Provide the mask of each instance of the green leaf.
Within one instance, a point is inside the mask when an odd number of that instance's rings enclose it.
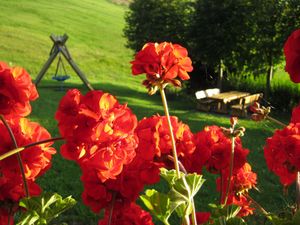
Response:
[[[70,196],[63,199],[59,194],[55,193],[54,194],[50,193],[43,193],[42,195],[37,197],[25,198],[20,201],[19,205],[27,210],[22,213],[17,224],[18,225],[41,225],[48,224],[51,220],[55,218],[63,212],[68,209],[72,207],[76,204],[76,201]]]
[[[161,177],[165,179],[168,182],[169,186],[173,186],[176,182],[178,180],[177,173],[174,169],[172,170],[167,170],[167,169],[162,167],[161,169],[160,167],[160,173]],[[182,172],[179,174],[184,175]]]
[[[246,225],[246,223],[242,218],[238,217],[233,217],[229,218],[226,222],[226,225]]]
[[[195,173],[191,174],[187,174],[181,173],[181,177],[179,179],[175,170],[168,170],[162,167],[159,174],[168,182],[170,189],[169,193],[167,195],[172,203],[172,204],[176,205],[176,211],[179,217],[183,218],[184,217],[190,215],[192,208],[193,198],[197,193],[203,184],[205,180],[201,178],[202,176]]]
[[[175,202],[182,207],[183,204],[185,207],[184,212],[184,216],[186,216],[190,215],[192,209],[193,199],[203,184],[204,183],[204,179],[202,179],[202,176],[195,173],[193,174],[184,175],[174,183],[168,195],[169,195],[172,202]],[[177,215],[182,216],[181,214],[183,210],[183,209],[180,209],[181,213]]]
[[[170,225],[169,224],[168,220],[170,216],[177,207],[176,203],[171,202],[169,197],[166,194],[160,193],[153,189],[149,190],[146,190],[145,195],[141,195],[140,198],[148,209],[161,221],[166,225]]]
[[[32,211],[27,211],[26,215],[22,215],[22,216],[19,223],[16,224],[19,225],[31,225],[35,224],[35,222],[39,220],[39,216],[36,212]]]

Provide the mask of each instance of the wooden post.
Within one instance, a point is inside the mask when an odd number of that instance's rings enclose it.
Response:
[[[219,71],[217,83],[217,87],[221,90],[222,90],[223,74],[223,61],[221,58],[219,66]]]
[[[88,81],[83,73],[76,64],[71,57],[68,51],[64,45],[63,48],[61,50],[62,53],[70,65],[80,78],[85,85],[91,90],[94,90],[90,83]]]
[[[42,68],[34,82],[36,86],[37,86],[40,81],[52,63],[59,52],[56,48],[50,55],[49,59],[46,62]]]

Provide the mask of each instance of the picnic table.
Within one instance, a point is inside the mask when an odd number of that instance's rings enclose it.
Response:
[[[231,102],[239,100],[246,96],[250,95],[250,93],[246,92],[234,91],[230,91],[228,92],[224,92],[207,97],[215,101],[215,107],[213,107],[214,111],[220,113],[228,113],[228,106]]]

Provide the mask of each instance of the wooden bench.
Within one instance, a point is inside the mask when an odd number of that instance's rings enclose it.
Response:
[[[220,89],[216,88],[211,88],[213,89],[209,89],[198,91],[195,94],[197,101],[197,106],[196,106],[198,110],[204,111],[206,112],[210,111],[211,107],[211,105],[216,101],[213,101],[215,100],[208,98],[212,96],[220,93]]]
[[[246,117],[248,113],[248,107],[252,105],[255,102],[259,101],[263,96],[263,94],[262,93],[258,93],[256,94],[252,94],[242,98],[239,103],[240,104],[231,105],[231,115],[233,116]]]

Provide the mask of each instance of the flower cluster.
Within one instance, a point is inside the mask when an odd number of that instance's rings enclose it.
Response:
[[[12,68],[3,62],[0,62],[0,114],[2,118],[0,122],[0,156],[16,148],[16,146],[22,147],[33,143],[50,139],[51,137],[47,130],[35,122],[32,122],[27,119],[22,117],[29,115],[31,111],[31,107],[30,102],[38,98],[38,93],[29,75],[23,68],[17,67]],[[52,142],[36,145],[27,148],[21,152],[10,156],[0,161],[0,199],[1,203],[0,212],[0,224],[8,224],[9,220],[13,225],[13,215],[18,209],[18,201],[27,195],[27,191],[30,196],[35,196],[41,194],[41,188],[35,182],[37,178],[45,173],[50,168],[52,155],[56,153],[55,149],[50,146],[54,143]],[[14,141],[11,136],[16,140]]]
[[[254,208],[251,207],[252,200],[248,198],[248,191],[256,186],[257,182],[257,174],[252,171],[250,164],[246,163],[242,167],[237,170],[233,172],[232,176],[230,177],[230,181],[229,190],[227,190],[227,186],[229,176],[228,171],[223,171],[222,176],[216,180],[217,184],[217,188],[221,193],[223,203],[225,200],[227,191],[228,191],[228,198],[226,204],[228,205],[232,204],[237,205],[241,207],[241,209],[238,214],[239,216],[243,217],[253,213]]]
[[[228,197],[226,204],[232,204],[241,206],[241,209],[239,213],[240,216],[246,216],[252,213],[253,210],[250,206],[251,202],[243,194],[247,193],[249,189],[253,188],[256,183],[256,174],[251,171],[251,167],[247,162],[246,158],[250,150],[243,148],[240,138],[235,138],[235,145],[233,163],[233,172],[231,177],[229,177],[231,148],[231,139],[226,136],[223,132],[223,129],[217,126],[207,126],[201,131],[195,134],[195,139],[196,149],[194,153],[183,159],[183,163],[187,171],[201,173],[204,166],[209,172],[218,174],[221,176],[216,180],[217,184],[217,189],[221,192],[222,199],[220,200],[224,203],[227,193]],[[227,185],[230,180],[230,187],[227,191]]]
[[[184,164],[186,168],[189,172],[194,172],[201,173],[203,167],[206,167],[209,172],[214,173],[220,173],[225,170],[229,168],[230,161],[231,145],[231,140],[225,136],[221,128],[217,126],[207,126],[201,131],[195,134],[195,139],[196,149],[194,153],[190,155],[184,160]],[[249,152],[249,150],[243,148],[241,142],[240,138],[236,138],[235,146],[234,161],[234,170],[237,170],[243,166],[246,161],[246,158]]]
[[[134,130],[137,124],[137,118],[126,105],[119,104],[115,97],[107,93],[100,91],[94,91],[88,92],[84,97],[76,88],[68,91],[66,95],[62,98],[55,116],[58,121],[59,130],[62,136],[66,139],[66,143],[61,147],[61,153],[66,159],[74,160],[79,164],[83,171],[94,171],[99,179],[104,182],[108,179],[114,179],[121,173],[123,166],[131,162],[135,155],[135,149],[137,146],[137,139]]]
[[[291,80],[295,83],[299,83],[300,81],[300,29],[298,29],[293,32],[288,38],[284,45],[284,51],[286,62],[285,70],[289,73],[290,77]]]
[[[191,60],[188,56],[187,50],[183,47],[177,44],[168,43],[168,42],[159,43],[148,43],[143,46],[142,50],[137,53],[135,57],[134,61],[132,61],[132,75],[146,74],[146,79],[143,83],[148,89],[150,94],[155,93],[157,87],[161,86],[168,83],[171,83],[176,86],[181,86],[181,82],[177,79],[177,77],[183,80],[187,80],[190,78],[187,72],[191,72],[193,69]]]
[[[21,67],[10,67],[6,64],[4,62],[0,62],[0,112],[5,118],[9,118],[18,116],[19,117],[23,117],[29,115],[31,111],[30,101],[32,101],[38,98],[38,94],[36,89],[34,85],[31,81],[30,75]]]
[[[43,174],[47,170],[50,168],[52,155],[56,152],[54,148],[51,147],[52,143],[47,143],[33,146],[25,150],[20,153],[22,159],[30,195],[38,195],[42,191],[35,182],[36,178]],[[23,197],[25,196],[22,177],[16,154],[0,161],[0,169],[1,173],[0,182],[0,201],[10,200],[17,202]],[[13,133],[19,146],[25,146],[33,142],[49,139],[51,137],[45,128],[41,127],[38,123],[32,122],[24,118],[15,118],[7,121],[12,130]],[[1,155],[15,148],[13,142],[10,138],[9,133],[3,123],[0,121],[0,139],[2,140],[0,143],[0,153]]]
[[[300,140],[299,136],[300,132],[300,123],[291,123],[281,130],[276,130],[273,136],[267,139],[266,145],[264,148],[264,154],[268,168],[273,172],[280,178],[280,182],[285,186],[291,185],[296,179],[297,171],[300,171]]]
[[[100,91],[94,91],[88,92],[84,97],[78,90],[74,89],[68,91],[61,101],[58,109],[56,113],[56,117],[61,135],[66,139],[66,143],[61,147],[61,154],[66,158],[76,161],[82,169],[82,179],[84,186],[84,191],[82,195],[83,202],[90,207],[94,212],[98,212],[102,209],[108,207],[113,198],[118,202],[130,202],[135,200],[138,196],[139,191],[143,189],[143,181],[137,178],[145,169],[147,172],[151,165],[136,160],[136,149],[138,144],[138,140],[137,136],[134,132],[137,125],[137,121],[136,117],[126,105],[119,104],[115,97],[107,93]],[[130,184],[131,188],[128,188]]]
[[[163,162],[168,165],[167,155],[171,155],[172,149],[171,139],[166,116],[155,115],[148,118],[144,118],[140,121],[136,130],[137,135],[139,139],[139,144],[137,149],[137,153],[140,153],[140,156],[148,160],[153,160],[159,162]],[[179,121],[177,117],[171,116],[170,118],[173,130],[173,132],[176,144],[177,153],[180,158],[184,158],[192,154],[195,150],[194,137],[192,133],[187,125]],[[147,151],[144,150],[147,149]]]

